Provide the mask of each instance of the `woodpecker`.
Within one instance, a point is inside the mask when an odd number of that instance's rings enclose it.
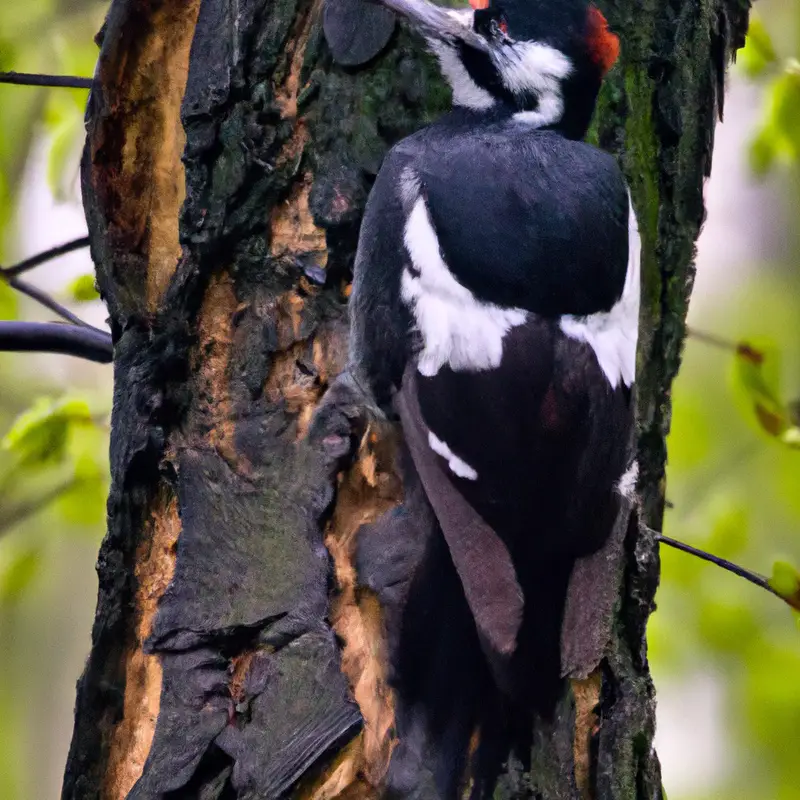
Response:
[[[598,550],[607,541],[623,498],[637,480],[631,449],[640,285],[640,240],[628,189],[615,158],[584,142],[602,80],[618,56],[619,43],[599,9],[585,0],[473,0],[470,10],[445,9],[423,0],[382,0],[382,5],[402,17],[425,38],[452,90],[453,110],[394,146],[385,158],[368,199],[357,250],[351,299],[350,372],[374,397],[378,405],[398,412],[413,462],[439,524],[494,679],[503,696],[541,710],[543,683],[555,692],[560,681],[559,636],[569,576],[575,560]],[[436,592],[428,591],[424,614],[435,615]]]

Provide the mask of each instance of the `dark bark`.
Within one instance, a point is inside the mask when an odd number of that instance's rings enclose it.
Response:
[[[384,611],[355,552],[369,525],[404,497],[396,466],[397,434],[339,391],[310,427],[313,411],[343,364],[346,340],[346,295],[359,221],[369,187],[388,146],[443,110],[449,101],[434,65],[404,29],[364,71],[334,67],[322,38],[318,0],[114,0],[104,31],[101,56],[87,115],[88,138],[83,165],[84,197],[99,287],[109,307],[115,346],[115,386],[108,530],[98,561],[100,588],[91,655],[78,689],[75,732],[65,774],[64,797],[377,797],[394,747],[394,704],[387,674]],[[703,218],[702,185],[709,168],[725,63],[744,35],[747,0],[617,0],[602,4],[624,43],[624,54],[602,94],[594,134],[601,145],[618,155],[630,180],[645,245],[639,404],[640,513],[620,520],[606,554],[583,563],[573,578],[572,598],[593,600],[570,605],[564,636],[564,660],[573,680],[554,723],[533,730],[530,768],[509,756],[495,792],[497,797],[582,798],[660,798],[659,767],[653,750],[654,694],[647,667],[645,629],[658,580],[657,544],[646,530],[661,527],[670,385],[679,365],[696,238]],[[416,797],[437,796],[420,772]],[[391,538],[380,555],[389,569]]]

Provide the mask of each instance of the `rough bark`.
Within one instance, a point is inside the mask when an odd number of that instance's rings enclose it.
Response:
[[[441,112],[449,100],[433,63],[404,29],[365,70],[349,71],[333,65],[320,31],[320,0],[114,0],[104,29],[96,85],[89,102],[83,171],[84,197],[99,285],[109,308],[116,350],[108,531],[98,561],[100,587],[91,654],[78,688],[75,731],[65,774],[64,798],[377,797],[394,747],[394,701],[387,673],[384,611],[355,564],[356,545],[370,523],[404,500],[397,469],[398,433],[355,406],[333,401],[311,425],[320,398],[343,365],[346,341],[346,298],[359,221],[372,179],[388,146]],[[658,548],[647,529],[661,526],[670,386],[679,365],[696,238],[703,220],[702,183],[708,171],[726,61],[743,40],[749,0],[610,0],[602,4],[625,49],[602,94],[593,134],[599,144],[618,155],[630,182],[644,240],[643,330],[639,358],[640,513],[619,521],[618,545],[573,579],[578,594],[603,584],[608,610],[584,620],[578,604],[567,623],[588,634],[578,642],[565,633],[564,659],[574,679],[553,724],[536,726],[529,770],[509,756],[494,796],[609,800],[662,797],[658,762],[652,747],[655,696],[647,665],[645,628],[658,580]],[[436,797],[432,784],[422,783],[415,796]]]

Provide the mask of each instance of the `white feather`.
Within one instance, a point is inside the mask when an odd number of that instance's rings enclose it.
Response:
[[[616,388],[621,381],[629,388],[635,380],[640,298],[640,267],[641,243],[635,214],[630,204],[629,217],[629,258],[625,283],[621,297],[611,310],[582,317],[562,316],[560,327],[568,337],[588,343],[594,351],[598,362],[612,387]]]
[[[451,451],[448,445],[429,431],[428,436],[430,448],[448,462],[449,469],[456,475],[467,480],[477,480],[478,476],[477,471]]]
[[[406,223],[404,240],[411,262],[420,275],[416,276],[407,268],[402,272],[401,297],[412,311],[423,345],[418,361],[418,372],[429,377],[436,375],[442,366],[448,365],[455,370],[479,371],[498,367],[502,358],[504,337],[510,329],[525,322],[526,314],[523,310],[505,308],[478,301],[470,291],[455,279],[443,259],[424,199],[419,196],[414,203]],[[413,177],[404,176],[404,192],[408,193],[413,185]]]
[[[458,22],[467,28],[472,28],[474,23],[474,11],[467,9],[445,9],[447,14],[454,20]]]
[[[524,111],[515,113],[512,118],[525,125],[535,128],[540,128],[552,124],[560,119],[563,113],[563,99],[558,91],[540,92],[538,103],[538,108],[534,111]]]
[[[536,42],[516,42],[506,47],[499,49],[494,56],[505,86],[515,94],[529,93],[538,96],[537,110],[517,112],[514,116],[516,120],[534,127],[540,127],[551,124],[559,119],[563,113],[563,100],[560,83],[572,72],[572,63],[563,53],[547,45]]]
[[[453,104],[475,110],[485,110],[490,108],[495,104],[495,100],[490,93],[478,85],[471,77],[467,71],[454,48],[441,42],[430,39],[428,43],[431,50],[438,58],[443,75],[452,88]]]
[[[571,73],[572,65],[570,59],[557,49],[541,43],[540,42],[515,42],[496,51],[495,57],[499,67],[504,84],[511,92],[520,93],[535,91],[550,90]]]

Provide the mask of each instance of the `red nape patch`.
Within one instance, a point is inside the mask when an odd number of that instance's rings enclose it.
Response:
[[[490,0],[469,0],[470,6],[475,10],[481,10],[489,8]]]
[[[609,71],[619,57],[620,49],[620,44],[618,36],[609,30],[608,23],[602,12],[595,5],[590,5],[587,20],[587,33],[586,37],[589,55],[601,70],[603,75]]]

